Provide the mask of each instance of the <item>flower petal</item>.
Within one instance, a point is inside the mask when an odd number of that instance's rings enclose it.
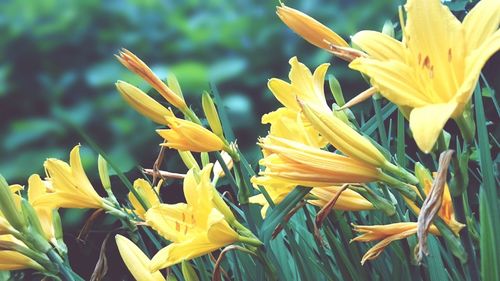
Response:
[[[379,60],[390,60],[392,59],[402,61],[406,60],[404,55],[406,51],[402,43],[387,35],[379,32],[373,31],[369,31],[365,30],[357,33],[351,38],[352,42],[358,46],[364,51],[372,58]]]
[[[464,31],[466,48],[468,52],[472,51],[480,46],[491,34],[497,30],[500,22],[500,2],[497,0],[483,0],[478,2],[474,8],[468,13],[463,22]]]
[[[417,145],[423,152],[428,153],[431,151],[435,143],[445,124],[457,107],[457,103],[453,102],[442,104],[434,104],[422,107],[414,108],[411,112],[409,122],[412,133]]]

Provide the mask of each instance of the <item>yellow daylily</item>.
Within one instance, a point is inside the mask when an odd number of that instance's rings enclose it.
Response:
[[[445,223],[447,223],[450,228],[455,234],[455,235],[459,235],[459,232],[466,226],[455,219],[455,215],[451,196],[448,185],[449,184],[445,183],[442,201],[441,206],[437,215],[442,218]],[[403,196],[404,199],[407,204],[417,216],[420,212],[420,208],[417,207],[413,201]],[[432,183],[431,179],[424,179],[424,192],[427,196],[432,188]],[[414,190],[417,191],[417,187],[413,187]]]
[[[115,238],[118,249],[121,256],[125,264],[133,276],[137,281],[164,281],[165,279],[161,273],[161,272],[157,270],[152,272],[150,271],[149,267],[151,260],[142,252],[140,248],[127,238],[121,235],[116,235]]]
[[[44,268],[39,264],[33,260],[26,256],[22,254],[15,251],[5,250],[0,250],[0,271],[6,271],[26,269],[34,269],[38,271],[44,271]],[[25,246],[22,242],[15,238],[11,235],[0,235],[0,243],[5,242],[18,244],[25,247]]]
[[[268,136],[259,143],[265,152],[269,155],[260,161],[260,164],[266,167],[265,171],[260,171],[260,175],[273,177],[293,184],[315,187],[321,187],[347,183],[362,183],[376,181],[383,178],[383,174],[380,170],[373,166],[355,159],[316,148],[300,143],[272,136]]]
[[[208,165],[201,172],[191,169],[185,177],[183,189],[187,203],[167,204],[161,204],[151,208],[146,213],[146,222],[161,235],[173,243],[158,252],[152,259],[150,267],[151,272],[179,263],[183,260],[192,259],[209,253],[239,240],[239,235],[231,227],[228,222],[235,219],[227,205],[222,200],[210,182],[210,176],[212,165]]]
[[[147,117],[156,123],[166,125],[165,116],[170,116],[171,112],[167,108],[163,106],[138,88],[128,83],[122,81],[118,81],[115,85],[124,100],[132,107],[141,114]]]
[[[262,115],[262,124],[271,124],[269,134],[274,136],[291,140],[319,148],[325,147],[328,143],[325,138],[321,136],[315,128],[314,129],[308,121],[303,118],[301,113],[285,107],[281,107],[275,111]]]
[[[142,179],[138,179],[134,181],[133,186],[143,201],[147,206],[149,208],[159,205],[160,201],[157,194],[159,188],[159,184],[157,189],[155,193],[155,191],[148,181]],[[133,195],[134,194],[129,191],[128,198],[134,209],[134,211],[140,218],[145,219],[145,211],[143,207],[140,203],[138,199]]]
[[[268,87],[281,104],[290,109],[296,111],[300,111],[301,109],[296,99],[307,102],[321,108],[328,108],[324,92],[324,84],[325,76],[329,66],[329,63],[324,63],[317,67],[313,74],[304,64],[303,64],[298,61],[297,57],[292,57],[289,61],[291,68],[289,75],[290,83],[284,81],[280,79],[274,78],[270,79],[268,83]]]
[[[369,55],[358,58],[351,62],[350,67],[364,73],[370,77],[371,84],[377,88],[384,97],[401,107],[410,109],[409,117],[410,129],[419,148],[426,153],[431,151],[448,118],[459,120],[465,107],[469,101],[483,65],[500,47],[500,32],[498,28],[500,21],[500,2],[496,0],[482,0],[468,13],[462,23],[456,19],[449,9],[438,0],[408,0],[406,6],[407,20],[403,30],[403,42],[398,41],[387,35],[373,31],[362,31],[353,36],[352,41]]]
[[[35,210],[43,230],[45,238],[51,241],[55,241],[55,232],[53,222],[53,211],[58,208],[51,207],[44,204],[40,205],[36,203],[37,199],[42,197],[47,194],[53,192],[52,185],[50,181],[43,181],[37,173],[33,175],[28,178],[28,200]]]
[[[167,142],[160,145],[183,151],[204,152],[218,151],[223,149],[225,146],[224,142],[216,135],[204,127],[193,122],[178,118],[174,116],[167,116],[165,118],[170,129],[160,129],[156,132],[165,139]]]
[[[123,49],[122,50],[117,57],[120,62],[131,71],[137,74],[147,82],[167,100],[171,104],[182,111],[186,111],[188,107],[184,100],[183,96],[177,94],[171,89],[153,73],[151,69],[141,60],[129,50]]]
[[[296,186],[295,184],[291,183],[268,176],[260,176],[258,177],[252,177],[251,181],[253,185],[256,190],[258,185],[263,186],[269,195],[272,200],[275,204],[279,204]],[[249,197],[249,202],[253,204],[257,204],[262,206],[261,211],[261,216],[265,219],[267,211],[269,207],[269,204],[263,194],[260,194]]]
[[[295,9],[285,6],[282,2],[281,6],[277,6],[277,14],[284,23],[291,29],[310,43],[318,47],[326,50],[330,50],[330,46],[334,45],[342,47],[349,47],[348,43],[341,37],[330,29],[313,18]]]
[[[95,190],[86,175],[81,162],[79,150],[80,144],[71,149],[69,164],[63,161],[57,159],[51,158],[45,161],[44,165],[48,177],[52,184],[53,191],[39,196],[33,200],[32,204],[43,208],[95,208],[93,209],[107,208],[106,201]]]
[[[353,225],[354,230],[363,234],[352,239],[351,242],[357,241],[358,242],[369,242],[377,240],[381,240],[381,241],[368,250],[362,258],[361,263],[362,265],[368,260],[376,259],[390,243],[394,241],[406,238],[417,233],[417,222],[403,222],[399,223],[395,223],[387,225],[373,225],[369,226]],[[433,224],[428,231],[435,235],[439,235],[439,232]]]

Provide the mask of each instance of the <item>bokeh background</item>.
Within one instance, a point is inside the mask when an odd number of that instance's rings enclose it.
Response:
[[[158,144],[161,140],[154,132],[156,125],[135,112],[121,99],[114,86],[116,80],[125,80],[147,91],[149,87],[121,65],[113,56],[123,46],[145,60],[162,79],[171,71],[178,77],[185,96],[196,112],[201,112],[201,92],[210,89],[209,82],[216,85],[228,110],[240,147],[254,165],[260,156],[256,143],[257,137],[265,134],[267,127],[260,124],[260,116],[277,108],[278,104],[266,86],[267,80],[272,77],[287,79],[289,69],[288,60],[295,55],[311,68],[328,61],[333,64],[329,72],[339,79],[347,99],[365,89],[366,85],[358,73],[348,70],[345,63],[310,45],[288,29],[274,13],[278,1],[226,0],[164,0],[93,0],[77,1],[55,0],[27,1],[0,1],[0,173],[11,183],[26,183],[27,177],[33,173],[43,173],[43,161],[48,157],[67,159],[69,151],[75,144],[83,143],[83,161],[90,178],[99,186],[95,154],[85,142],[81,132],[85,133],[119,165],[120,169],[132,178],[138,175],[138,166],[151,167],[159,150]],[[315,0],[299,1],[285,1],[290,6],[305,12],[331,27],[346,39],[357,31],[363,29],[381,30],[385,21],[389,19],[396,23],[398,0]],[[79,272],[92,272],[103,236],[91,237],[89,242],[77,252],[80,258],[89,259],[88,263],[79,266]],[[73,211],[64,213],[64,221],[74,238],[89,212]],[[184,171],[175,153],[168,152],[166,169],[173,171]],[[448,2],[452,10],[461,10],[470,3],[466,0]],[[355,111],[369,114],[371,103],[357,107]],[[492,69],[488,75],[493,76],[497,65],[490,62],[487,67]],[[157,94],[151,91],[158,101],[163,101]]]

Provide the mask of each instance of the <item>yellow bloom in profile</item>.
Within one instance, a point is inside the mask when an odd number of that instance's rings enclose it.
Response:
[[[122,50],[117,57],[120,62],[131,71],[137,74],[147,82],[167,100],[171,104],[175,107],[184,112],[188,108],[182,96],[177,94],[171,89],[153,73],[151,69],[141,60],[129,50],[123,49]]]
[[[44,268],[39,264],[33,260],[26,256],[15,251],[5,250],[0,250],[0,271],[7,271],[27,269],[34,269],[38,271],[44,271]],[[18,244],[21,246],[26,247],[22,242],[15,238],[11,235],[0,235],[0,243],[5,242]]]
[[[268,136],[259,143],[268,156],[261,160],[259,163],[267,168],[259,173],[260,175],[273,177],[297,185],[301,185],[315,187],[321,187],[347,183],[363,183],[380,180],[384,174],[376,167],[362,161],[316,148],[300,143],[272,136]]]
[[[151,272],[179,263],[184,260],[189,260],[209,253],[239,240],[239,235],[230,227],[228,220],[235,219],[226,204],[221,205],[221,199],[210,182],[211,165],[207,165],[201,172],[191,169],[185,177],[183,190],[187,203],[167,204],[161,204],[151,208],[146,213],[146,222],[162,236],[173,242],[158,252],[152,259],[150,267]]]
[[[134,181],[133,186],[148,208],[159,205],[160,203],[157,193],[159,191],[157,188],[156,193],[153,188],[149,183],[149,182],[143,179],[138,179]],[[145,219],[145,211],[143,207],[140,203],[138,199],[132,194],[134,193],[129,192],[128,197],[129,200],[134,209],[134,211],[140,218]]]
[[[303,64],[298,61],[297,57],[292,57],[289,61],[291,68],[289,73],[290,83],[284,81],[280,79],[274,78],[270,79],[268,83],[268,87],[281,104],[290,109],[296,111],[300,111],[301,109],[296,99],[298,99],[321,108],[328,108],[325,97],[324,90],[324,84],[325,76],[329,66],[329,63],[324,63],[317,67],[313,74],[304,64]]]
[[[353,36],[352,41],[366,52],[369,56],[355,59],[349,66],[369,76],[372,84],[389,100],[401,107],[410,108],[409,121],[413,136],[419,148],[426,153],[431,151],[448,118],[460,119],[465,106],[469,101],[483,65],[500,47],[500,32],[498,28],[500,20],[500,2],[496,0],[482,0],[468,13],[462,23],[456,19],[449,9],[438,0],[408,0],[406,5],[407,17],[406,25],[403,29],[403,42],[398,41],[387,35],[373,31],[362,31]]]
[[[369,242],[378,240],[382,240],[366,252],[361,261],[362,265],[368,260],[376,259],[390,243],[394,241],[406,238],[417,233],[417,222],[403,222],[399,223],[395,223],[387,225],[373,225],[369,226],[353,225],[354,230],[363,234],[352,239],[351,242],[357,241],[358,242]],[[433,224],[428,231],[435,235],[439,235],[439,232]]]
[[[55,233],[53,221],[53,212],[56,208],[42,204],[37,203],[37,199],[42,197],[53,192],[52,185],[50,181],[43,181],[38,174],[34,174],[28,178],[28,200],[35,210],[43,230],[45,238],[51,241],[55,241]]]
[[[277,7],[277,14],[284,23],[291,29],[310,43],[320,48],[327,50],[329,50],[332,44],[342,47],[349,47],[348,43],[337,34],[321,23],[309,16],[299,11],[281,4],[283,5]]]
[[[165,146],[182,151],[205,152],[218,151],[223,149],[225,146],[223,141],[216,135],[204,127],[193,122],[182,119],[172,116],[165,118],[170,129],[161,129],[157,130],[158,134],[166,140],[166,143],[160,145]]]
[[[257,177],[252,177],[251,181],[253,185],[256,190],[258,185],[263,186],[270,197],[275,204],[279,204],[296,186],[295,184],[291,183],[268,176],[261,176]],[[261,217],[265,218],[270,205],[263,194],[257,194],[249,198],[249,202],[253,204],[257,204],[262,206],[261,211]]]
[[[151,261],[141,250],[140,248],[127,238],[121,235],[116,235],[115,238],[118,249],[121,256],[125,264],[133,276],[137,281],[164,281],[165,279],[162,274],[158,271],[150,272],[149,266]]]
[[[123,99],[132,107],[141,114],[147,117],[156,123],[166,125],[165,116],[171,116],[171,112],[166,108],[138,88],[132,85],[122,81],[119,81],[115,84]]]
[[[57,159],[51,158],[45,161],[44,165],[48,177],[52,184],[53,191],[39,196],[33,200],[32,204],[42,208],[93,208],[95,209],[106,208],[106,202],[95,190],[87,177],[82,165],[79,151],[80,145],[76,145],[71,151],[69,164],[63,161]]]

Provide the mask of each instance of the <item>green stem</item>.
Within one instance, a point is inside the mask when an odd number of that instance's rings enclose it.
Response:
[[[456,123],[459,128],[463,138],[468,145],[473,144],[475,135],[475,124],[469,110],[464,110],[464,112],[457,118],[455,120]]]
[[[389,172],[394,175],[399,177],[411,184],[417,184],[418,180],[414,175],[403,168],[395,165],[388,161],[387,160],[381,168]]]
[[[75,273],[67,266],[66,265],[62,259],[54,250],[55,249],[50,249],[47,253],[47,254],[52,261],[56,264],[59,270],[59,272],[65,280],[70,281],[83,281],[84,279],[79,276]]]

